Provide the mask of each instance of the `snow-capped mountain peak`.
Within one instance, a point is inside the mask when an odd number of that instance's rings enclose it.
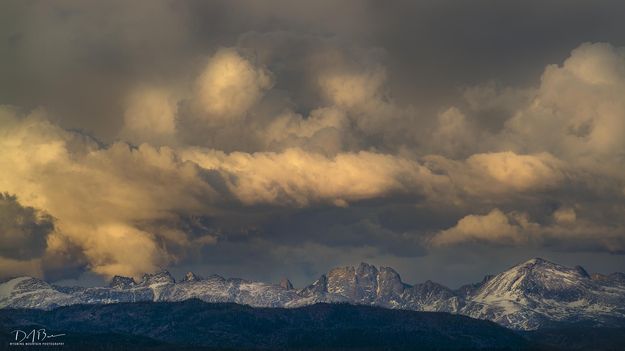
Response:
[[[523,329],[534,329],[548,321],[561,321],[573,318],[593,320],[599,320],[608,315],[617,315],[624,318],[625,289],[620,290],[618,294],[606,294],[605,290],[593,281],[582,267],[571,268],[541,259],[535,258],[513,267],[491,278],[471,295],[467,297],[467,304],[460,312],[473,317],[493,320],[501,324]]]
[[[167,270],[163,270],[158,272],[150,274],[144,274],[140,285],[146,286],[150,286],[156,284],[174,284],[175,280],[171,274]]]
[[[133,287],[137,285],[137,284],[133,278],[120,276],[115,275],[112,279],[109,285],[109,287],[116,289],[125,289]]]
[[[412,285],[404,283],[396,271],[388,267],[376,267],[366,263],[332,269],[314,282],[300,290],[295,290],[289,280],[284,278],[279,285],[211,275],[203,279],[189,272],[178,284],[167,271],[148,274],[137,284],[132,278],[115,276],[108,287],[85,288],[77,287],[73,288],[54,286],[39,279],[27,277],[15,278],[0,284],[0,307],[48,309],[63,305],[82,303],[105,303],[147,301],[181,301],[195,297],[208,302],[231,302],[263,307],[296,307],[321,302],[331,303],[342,302],[421,311],[439,311],[464,314],[476,318],[492,320],[502,325],[518,329],[534,329],[556,322],[584,321],[600,325],[613,323],[617,320],[625,320],[625,273],[614,273],[609,275],[589,274],[581,267],[570,268],[538,258],[534,258],[493,276],[486,276],[482,282],[466,285],[455,291],[433,281]]]
[[[71,295],[66,294],[57,290],[53,286],[42,280],[30,277],[18,277],[0,284],[0,308],[9,307],[34,308],[38,308],[42,305],[50,308],[73,303]]]
[[[192,272],[187,272],[181,282],[194,282],[202,280],[202,278]]]

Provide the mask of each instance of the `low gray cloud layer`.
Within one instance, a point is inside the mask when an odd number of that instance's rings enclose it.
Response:
[[[4,193],[0,215],[2,276],[25,274],[62,278],[90,272],[107,278],[115,274],[135,275],[165,267],[274,279],[286,273],[303,282],[331,266],[364,260],[396,266],[419,280],[439,275],[453,284],[487,265],[511,265],[506,258],[540,253],[605,269],[625,250],[625,143],[625,51],[617,3],[525,2],[508,7],[486,1],[467,3],[346,1],[339,5],[322,2],[295,5],[290,2],[219,2],[139,1],[135,2],[32,1],[3,3],[0,40],[0,192]],[[454,271],[454,259],[471,261],[472,273]]]

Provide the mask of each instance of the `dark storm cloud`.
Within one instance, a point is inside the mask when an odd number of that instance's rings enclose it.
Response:
[[[36,210],[31,207],[25,207],[20,204],[16,197],[5,193],[0,193],[0,256],[13,259],[29,259],[42,256],[46,247],[46,241],[48,234],[54,230],[54,226],[53,219],[49,216]]]
[[[276,280],[284,273],[300,283],[315,277],[332,265],[363,261],[396,266],[411,276],[433,278],[438,272],[446,282],[470,275],[499,260],[508,265],[505,254],[522,260],[534,254],[613,263],[606,253],[624,252],[623,227],[625,106],[619,102],[625,91],[624,4],[614,1],[529,1],[504,3],[497,1],[262,1],[8,1],[0,5],[0,106],[0,130],[0,190],[18,194],[22,204],[5,205],[23,214],[37,207],[54,216],[59,226],[20,229],[33,247],[6,251],[6,270],[62,279],[88,268],[100,275],[138,274],[171,265],[177,272],[191,266],[206,274],[213,272]],[[466,260],[462,269],[452,260]]]
[[[220,46],[232,46],[249,32],[265,33],[274,31],[339,38],[362,47],[380,48],[388,53],[387,65],[395,96],[419,106],[438,109],[441,101],[449,102],[459,87],[497,79],[506,84],[534,84],[546,63],[558,62],[573,48],[585,41],[607,41],[618,46],[625,44],[621,35],[625,29],[619,16],[625,6],[618,2],[554,1],[528,1],[502,4],[496,1],[473,1],[460,4],[454,1],[399,1],[391,3],[370,1],[295,3],[288,1],[234,1],[135,1],[130,4],[123,1],[96,2],[92,1],[10,1],[3,4],[1,86],[1,103],[27,107],[44,105],[58,113],[52,114],[66,126],[87,129],[101,137],[112,138],[122,123],[124,97],[135,85],[147,82],[182,84],[179,79],[191,76],[201,69],[202,58],[213,53]],[[287,71],[278,84],[287,84],[301,73]]]

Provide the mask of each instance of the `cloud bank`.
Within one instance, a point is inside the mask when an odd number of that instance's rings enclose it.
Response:
[[[136,275],[166,267],[220,266],[238,273],[258,261],[275,268],[283,258],[298,266],[304,281],[325,269],[314,258],[329,262],[343,251],[348,259],[404,260],[456,250],[470,256],[473,246],[576,253],[621,254],[625,249],[625,154],[625,49],[611,43],[577,41],[555,56],[537,61],[532,81],[522,81],[514,67],[505,67],[514,84],[483,77],[459,85],[460,73],[446,81],[455,93],[441,94],[423,67],[437,67],[435,62],[409,63],[417,55],[410,50],[398,52],[392,24],[381,22],[378,29],[366,20],[376,12],[365,6],[347,22],[328,17],[329,33],[313,29],[324,4],[303,11],[284,4],[282,20],[271,20],[259,6],[234,9],[234,5],[167,2],[87,4],[73,1],[6,6],[30,23],[5,22],[12,35],[0,50],[13,53],[5,64],[31,78],[19,78],[2,71],[0,121],[0,276],[24,274],[67,279],[88,271],[107,278],[115,274]],[[46,60],[40,50],[54,44]],[[443,5],[431,6],[430,11],[447,11]],[[120,8],[127,8],[120,17],[110,15]],[[198,13],[212,18],[199,20]]]

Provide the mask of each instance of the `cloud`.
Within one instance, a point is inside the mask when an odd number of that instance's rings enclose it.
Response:
[[[264,68],[255,66],[232,49],[219,49],[210,59],[204,70],[198,78],[194,102],[201,113],[201,117],[206,123],[219,124],[235,119],[241,119],[244,115],[260,98],[263,92],[273,85],[271,74]]]
[[[300,147],[305,149],[330,155],[336,154],[345,149],[345,131],[349,122],[345,113],[339,109],[333,108],[321,108],[311,111],[309,116],[305,118],[290,111],[280,115],[270,122],[264,131],[260,131],[261,137],[268,150],[282,150],[290,148]]]
[[[47,237],[54,229],[53,219],[49,216],[31,207],[24,207],[20,204],[15,196],[0,193],[0,256],[5,258],[14,259],[29,259],[42,256],[45,250]]]
[[[428,158],[423,164],[412,158],[366,151],[337,153],[331,156],[298,148],[289,148],[279,152],[230,152],[198,147],[154,147],[148,144],[132,147],[122,142],[103,145],[79,133],[66,131],[49,122],[42,111],[23,117],[17,116],[13,110],[5,108],[1,117],[3,121],[0,164],[14,171],[3,176],[0,185],[23,200],[26,205],[42,209],[56,218],[58,226],[51,238],[58,243],[47,250],[51,254],[77,249],[91,271],[108,276],[120,273],[134,275],[185,259],[195,244],[218,245],[227,221],[226,212],[236,211],[243,217],[249,208],[269,207],[281,212],[291,207],[328,206],[344,207],[365,200],[405,197],[434,206],[458,205],[469,206],[474,200],[478,203],[501,202],[507,194],[536,192],[561,187],[565,177],[562,162],[548,154],[520,155],[510,152],[476,154],[461,162],[440,157]],[[470,215],[459,221],[456,227],[439,233],[432,241],[435,245],[448,245],[468,241],[507,243],[527,241],[525,235],[535,225],[522,215],[504,214],[497,210],[483,216]],[[313,135],[324,128],[338,129],[343,115],[328,110],[313,119],[293,125],[285,124],[282,128],[292,128],[292,134],[303,136]],[[211,218],[212,224],[196,233],[182,225],[189,214]],[[418,246],[419,239],[401,239],[405,234],[387,230],[376,224],[377,231]],[[246,225],[251,229],[264,221],[250,216]],[[619,247],[619,238],[611,239],[612,250]],[[559,233],[557,228],[547,227],[544,231]]]
[[[605,43],[586,43],[573,50],[569,58],[564,61],[563,65],[548,65],[543,74],[540,86],[531,102],[506,122],[506,130],[502,135],[502,142],[510,141],[527,150],[539,149],[576,163],[596,166],[598,160],[610,160],[622,163],[622,150],[625,146],[621,133],[625,128],[625,123],[622,117],[625,113],[625,105],[619,97],[625,93],[625,55],[622,50]]]
[[[380,92],[386,79],[386,73],[381,67],[376,67],[371,70],[363,72],[328,72],[322,75],[318,79],[320,88],[323,94],[331,103],[341,107],[350,108],[359,108],[379,98]]]
[[[571,224],[575,222],[577,217],[574,209],[569,207],[564,207],[559,209],[553,213],[553,217],[556,223],[565,224]]]
[[[281,206],[305,206],[316,203],[328,203],[340,206],[347,206],[349,202],[386,196],[396,193],[411,193],[427,195],[431,187],[445,183],[445,177],[436,176],[426,168],[411,160],[393,156],[362,151],[358,153],[342,153],[332,157],[306,152],[300,149],[288,149],[281,153],[263,152],[250,154],[237,152],[228,154],[212,150],[190,149],[184,151],[181,156],[185,160],[193,161],[205,169],[215,170],[223,174],[229,189],[243,204],[269,204]]]
[[[76,246],[81,249],[93,271],[107,275],[120,273],[135,274],[153,270],[174,260],[173,252],[165,248],[188,245],[191,237],[172,238],[168,231],[157,228],[149,228],[152,223],[159,221],[175,223],[179,213],[210,213],[211,200],[218,200],[215,190],[201,178],[197,166],[178,160],[172,150],[167,148],[158,149],[146,144],[134,149],[123,143],[117,143],[104,148],[92,140],[78,133],[66,131],[48,122],[40,113],[18,118],[9,108],[0,112],[0,167],[3,171],[0,180],[0,188],[17,195],[22,205],[41,209],[55,218],[55,230],[48,238],[59,244],[48,249],[60,252],[69,250],[68,245]]]
[[[161,144],[171,144],[175,138],[176,126],[177,102],[166,89],[153,87],[141,87],[132,92],[128,99],[126,108],[124,112],[124,125],[120,135],[122,139],[134,142],[138,144],[147,142],[158,145]]]
[[[0,256],[0,277],[6,278],[20,276],[26,276],[41,277],[43,276],[41,260],[40,259],[20,260],[5,258]]]
[[[579,190],[586,189],[592,186],[592,180],[583,175],[569,169],[566,163],[548,154],[518,154],[510,151],[500,152],[477,153],[464,160],[455,160],[439,155],[428,155],[423,158],[423,165],[437,175],[445,175],[449,180],[449,188],[444,192],[439,192],[439,200],[468,208],[481,206],[485,204],[523,204],[534,199],[539,200],[547,194],[553,194],[564,191],[573,183]]]
[[[610,225],[595,222],[587,218],[578,219],[575,211],[568,207],[561,207],[552,213],[552,221],[541,223],[531,219],[529,213],[513,211],[505,213],[496,208],[484,215],[468,215],[460,219],[455,226],[435,233],[428,242],[434,247],[449,246],[470,243],[481,243],[489,245],[523,247],[549,247],[557,250],[572,251],[606,251],[614,253],[622,253],[625,249],[625,237],[622,224]]]
[[[486,215],[468,215],[459,220],[456,226],[439,232],[431,239],[431,243],[436,246],[441,246],[457,244],[465,242],[484,242],[500,244],[517,244],[527,242],[526,234],[522,230],[522,225],[528,223],[521,216],[518,224],[510,221],[510,216],[505,214],[498,209],[494,209]]]
[[[350,122],[350,128],[347,132],[359,139],[358,147],[368,146],[384,150],[392,150],[405,143],[413,143],[408,139],[415,136],[408,134],[416,129],[412,124],[414,116],[411,106],[402,106],[393,101],[388,94],[386,70],[380,65],[376,52],[366,52],[362,55],[370,55],[363,61],[349,57],[342,57],[336,58],[332,55],[319,60],[325,65],[316,72],[319,92],[322,97],[322,101],[345,112]]]
[[[450,107],[438,115],[437,124],[433,129],[430,139],[427,144],[428,151],[444,155],[453,159],[463,158],[470,155],[474,151],[481,132],[468,119],[466,115],[456,107]]]
[[[397,156],[362,151],[357,153],[340,153],[332,157],[295,148],[280,152],[226,153],[214,149],[154,147],[148,144],[132,147],[122,142],[103,145],[79,133],[67,131],[49,122],[41,110],[27,116],[18,116],[14,110],[5,108],[0,115],[3,123],[0,129],[0,163],[3,169],[12,169],[0,176],[0,188],[18,195],[24,205],[44,210],[56,219],[55,230],[49,238],[56,245],[49,245],[47,254],[68,252],[77,249],[91,271],[108,276],[119,274],[136,275],[184,259],[195,244],[218,244],[221,231],[227,224],[219,224],[226,211],[240,211],[243,217],[247,206],[272,206],[278,208],[301,207],[318,205],[343,207],[355,202],[404,194],[422,198],[435,197],[447,183],[447,177],[436,175],[416,161]],[[187,217],[192,215],[208,217],[213,224],[189,227]]]
[[[2,101],[19,107],[0,107],[0,191],[16,195],[16,203],[8,201],[11,215],[1,221],[22,239],[33,231],[11,220],[16,213],[32,220],[44,212],[54,218],[53,231],[32,237],[35,248],[21,248],[22,242],[11,241],[20,257],[2,256],[4,270],[56,277],[88,269],[102,275],[137,274],[164,266],[186,265],[191,260],[241,268],[257,250],[278,246],[284,257],[296,257],[305,244],[324,258],[346,249],[368,255],[388,254],[389,259],[425,253],[422,241],[434,233],[441,243],[430,248],[435,256],[442,246],[474,245],[569,251],[622,252],[625,115],[625,61],[623,49],[607,43],[578,43],[596,36],[621,46],[622,22],[617,8],[576,4],[523,3],[493,12],[485,1],[464,5],[443,3],[400,2],[388,7],[365,2],[317,2],[302,7],[281,0],[257,3],[157,1],[129,3],[118,1],[97,4],[71,0],[60,2],[18,2],[0,5],[0,93]],[[273,257],[267,270],[285,264]],[[212,261],[197,251],[214,253]]]
[[[519,191],[543,189],[556,186],[566,177],[561,169],[563,166],[561,162],[554,157],[546,153],[531,155],[519,155],[512,152],[500,152],[496,153],[475,154],[467,159],[467,164],[479,172],[492,178],[498,182]]]

